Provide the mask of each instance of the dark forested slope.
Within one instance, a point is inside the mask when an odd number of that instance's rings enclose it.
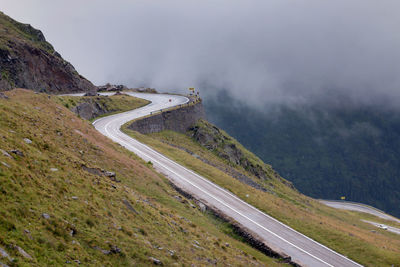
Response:
[[[400,112],[380,107],[349,105],[332,106],[316,105],[299,108],[292,108],[280,106],[261,111],[240,105],[233,100],[221,95],[226,101],[205,101],[207,113],[211,121],[227,131],[266,162],[270,164],[284,177],[292,182],[302,192],[313,197],[328,199],[338,199],[343,195],[349,200],[370,204],[395,215],[400,216],[400,133]]]

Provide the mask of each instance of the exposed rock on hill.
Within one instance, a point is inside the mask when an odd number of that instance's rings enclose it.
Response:
[[[100,96],[90,97],[86,96],[82,97],[74,96],[58,96],[59,103],[65,106],[78,115],[82,118],[89,120],[93,119],[99,116],[106,114],[110,114],[116,112],[122,112],[134,109],[148,104],[149,101],[131,96],[123,94],[117,94],[119,95],[107,96]]]
[[[81,117],[85,119],[89,120],[107,113],[108,110],[107,110],[98,102],[94,99],[86,99],[88,100],[82,103],[81,103],[72,109],[73,112],[77,114]]]
[[[60,54],[56,52],[51,44],[47,42],[42,32],[34,28],[30,25],[20,23],[0,12],[0,91],[8,90],[20,87],[42,92],[53,93],[64,93],[86,91],[93,91],[97,89],[92,83],[80,75],[71,64],[63,59]]]
[[[279,179],[284,183],[294,189],[293,185],[286,180],[281,178],[272,168],[250,153],[236,141],[221,130],[207,121],[201,120],[191,127],[187,133],[190,137],[197,141],[200,145],[213,152],[233,165],[239,165],[260,179],[267,180],[272,178],[271,175]]]
[[[191,99],[188,105],[181,105],[181,107],[174,109],[160,112],[160,113],[134,121],[127,127],[132,130],[137,131],[143,134],[159,132],[165,130],[170,130],[182,133],[184,133],[194,124],[201,119],[205,119],[206,117],[202,103],[202,101]]]

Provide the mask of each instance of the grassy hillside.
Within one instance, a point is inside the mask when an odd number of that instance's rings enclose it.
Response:
[[[0,29],[2,33],[0,35],[0,48],[10,50],[10,48],[8,45],[10,40],[16,40],[26,42],[35,47],[40,48],[50,53],[54,53],[55,51],[52,45],[46,41],[41,31],[34,28],[27,24],[20,23],[16,21],[4,14],[4,13],[0,12]]]
[[[263,164],[267,174],[265,180],[258,177],[248,169],[246,170],[240,163],[234,164],[228,159],[220,157],[222,144],[213,148],[208,147],[205,141],[202,146],[193,136],[192,130],[186,135],[170,131],[147,135],[143,135],[129,130],[124,126],[123,128],[128,134],[149,145],[171,158],[218,184],[226,188],[244,200],[292,227],[297,230],[349,257],[367,266],[385,266],[400,265],[400,236],[395,234],[376,229],[360,220],[365,216],[354,212],[340,211],[325,206],[310,198],[300,194],[274,172],[270,166]],[[257,164],[261,164],[259,159],[250,152],[246,150],[231,137],[221,131],[228,144],[234,144],[242,150],[242,155]],[[237,178],[239,172],[267,190],[262,190],[249,183],[244,182]],[[203,132],[213,132],[213,126],[205,122],[201,122],[195,127],[206,128]]]
[[[279,260],[269,258],[240,241],[228,224],[220,221],[207,212],[203,213],[187,199],[174,190],[166,179],[154,171],[151,165],[144,162],[131,153],[101,135],[86,121],[82,120],[58,102],[58,97],[39,94],[24,90],[13,90],[5,93],[10,99],[0,99],[0,202],[0,249],[5,251],[10,257],[0,256],[0,262],[12,266],[60,266],[66,264],[88,266],[146,266],[161,261],[164,266],[214,265],[249,266],[255,265],[280,266]]]
[[[90,107],[91,110],[90,115],[92,115],[90,119],[93,120],[99,117],[114,114],[121,112],[127,111],[141,107],[146,105],[150,103],[150,101],[123,94],[122,95],[100,96],[57,96],[56,101],[79,115],[82,113],[78,108],[83,104]]]

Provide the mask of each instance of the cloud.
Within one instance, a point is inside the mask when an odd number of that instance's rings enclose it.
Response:
[[[318,102],[340,102],[344,98],[354,103],[370,104],[378,102],[394,106],[400,104],[400,17],[398,13],[400,6],[399,0],[341,0],[331,1],[309,0],[263,0],[204,0],[200,1],[188,0],[146,0],[82,1],[26,0],[16,1],[0,0],[2,11],[18,20],[30,23],[43,30],[47,38],[65,58],[73,63],[77,70],[97,84],[102,84],[109,81],[134,86],[145,85],[171,91],[182,91],[191,86],[201,87],[202,93],[211,96],[222,89],[229,90],[230,94],[240,101],[261,107],[271,103],[300,104]]]
[[[360,136],[365,135],[373,137],[379,137],[382,133],[380,129],[367,122],[356,122],[349,128],[341,128],[335,129],[340,136],[346,139],[347,138],[352,137],[356,137]]]

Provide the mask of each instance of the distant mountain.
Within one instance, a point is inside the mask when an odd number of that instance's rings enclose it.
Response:
[[[0,12],[0,91],[8,90],[14,88],[25,88],[43,92],[54,93],[59,93],[87,91],[95,90],[95,86],[89,81],[80,75],[71,64],[63,59],[60,54],[56,52],[51,44],[47,42],[42,32],[34,28],[30,25],[20,23]]]
[[[276,106],[265,111],[260,111],[237,103],[232,99],[225,95],[218,99],[205,101],[205,106],[209,120],[224,129],[266,162],[270,164],[285,178],[293,182],[296,188],[305,194],[316,198],[331,199],[338,199],[343,195],[348,200],[369,204],[400,217],[400,112],[380,107],[363,107],[355,105],[331,106],[315,105],[296,109],[282,106]]]

